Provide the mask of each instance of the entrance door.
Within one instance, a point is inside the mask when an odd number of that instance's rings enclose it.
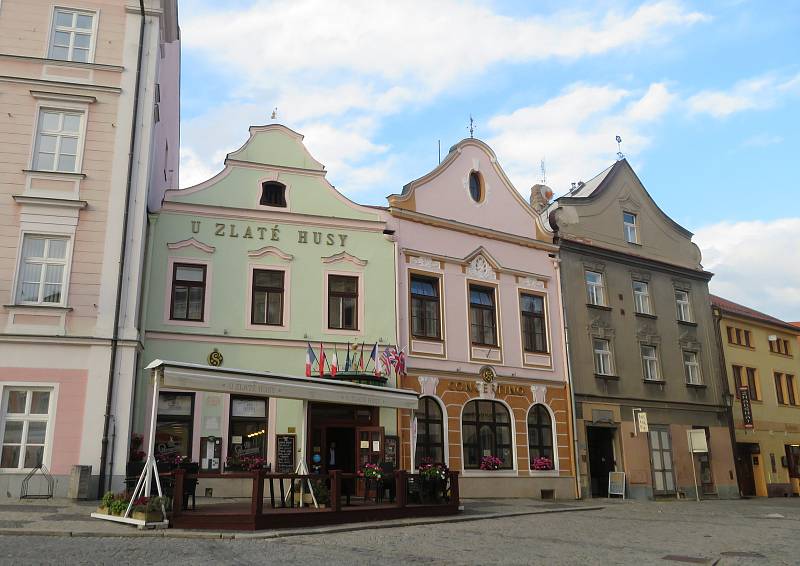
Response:
[[[668,495],[676,493],[674,470],[671,445],[671,439],[668,428],[664,427],[652,427],[651,425],[649,435],[651,454],[651,462],[653,478],[653,489],[654,495]]]
[[[590,483],[592,497],[608,497],[608,488],[609,472],[614,471],[615,467],[613,440],[616,428],[594,427],[589,426],[587,430],[587,438],[589,461]]]
[[[740,491],[742,496],[752,497],[756,495],[755,479],[752,461],[753,445],[749,443],[736,443],[736,467]]]

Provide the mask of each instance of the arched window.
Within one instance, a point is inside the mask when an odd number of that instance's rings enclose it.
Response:
[[[555,465],[553,450],[553,426],[549,411],[542,404],[535,404],[529,411],[527,421],[529,448],[531,467],[533,467],[534,460],[538,458],[545,457],[551,460]]]
[[[281,207],[285,208],[287,205],[285,196],[286,186],[276,181],[267,181],[262,184],[262,192],[260,200],[260,205],[275,207]]]
[[[462,439],[464,455],[464,469],[479,469],[481,459],[485,456],[492,456],[499,457],[503,462],[502,469],[513,469],[513,457],[511,423],[509,411],[504,405],[496,401],[482,400],[473,400],[466,403],[462,416]]]
[[[421,397],[418,408],[415,412],[417,420],[417,435],[415,461],[417,465],[425,459],[429,459],[436,463],[444,463],[444,436],[442,411],[438,403],[431,397]]]
[[[483,201],[484,197],[484,191],[483,182],[480,174],[476,171],[472,171],[469,176],[469,189],[471,197],[474,201],[479,203]]]

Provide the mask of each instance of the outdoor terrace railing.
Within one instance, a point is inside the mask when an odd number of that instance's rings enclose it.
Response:
[[[448,472],[446,478],[435,480],[400,470],[385,475],[380,480],[335,470],[326,475],[275,473],[258,470],[222,474],[221,479],[251,479],[252,491],[248,507],[246,500],[233,503],[203,503],[193,510],[184,509],[177,498],[173,505],[171,520],[174,527],[247,530],[390,519],[415,516],[452,514],[459,511],[459,472]],[[197,476],[180,469],[161,475],[171,477],[175,494],[183,493],[186,482],[196,481]],[[314,494],[327,503],[324,507],[315,507],[308,496],[308,483],[316,487]],[[322,486],[328,491],[326,498]]]

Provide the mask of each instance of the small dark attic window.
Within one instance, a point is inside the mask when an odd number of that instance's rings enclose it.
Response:
[[[260,201],[261,205],[285,208],[287,206],[285,196],[286,186],[280,183],[273,181],[269,181],[262,184],[262,193]]]

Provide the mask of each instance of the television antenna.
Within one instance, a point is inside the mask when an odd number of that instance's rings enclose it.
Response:
[[[621,136],[617,135],[616,136],[615,138],[618,145],[618,150],[617,154],[618,160],[622,160],[625,156],[624,155],[621,151],[621,146],[622,140]]]

